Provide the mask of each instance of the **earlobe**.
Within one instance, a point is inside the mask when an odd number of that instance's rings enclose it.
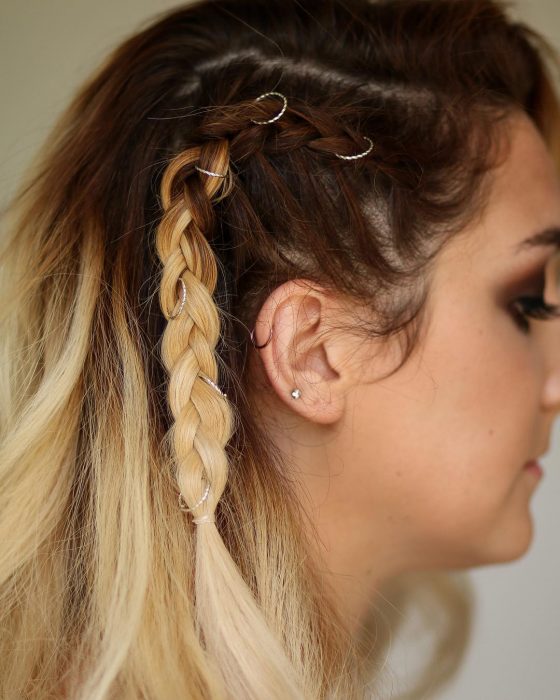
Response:
[[[345,376],[341,376],[328,354],[332,336],[328,331],[331,318],[336,311],[332,298],[319,288],[301,280],[292,280],[275,289],[263,305],[256,322],[253,336],[268,382],[278,398],[300,415],[314,422],[328,424],[339,420],[344,410],[345,403],[344,390]]]

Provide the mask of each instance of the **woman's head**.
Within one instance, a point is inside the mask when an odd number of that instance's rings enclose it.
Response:
[[[14,204],[22,211],[5,251],[7,308],[18,314],[6,320],[6,350],[13,358],[4,379],[2,476],[10,487],[2,525],[18,545],[6,555],[2,581],[27,580],[27,597],[40,606],[47,586],[24,577],[41,556],[68,573],[55,588],[65,605],[51,610],[49,628],[59,630],[57,663],[75,682],[78,646],[86,659],[87,700],[117,676],[121,695],[223,697],[227,686],[234,697],[360,697],[365,681],[343,614],[364,616],[376,582],[406,570],[468,566],[516,557],[528,546],[528,498],[534,485],[521,464],[544,449],[559,399],[554,351],[559,324],[541,324],[526,335],[515,325],[506,301],[539,288],[525,287],[524,264],[508,250],[532,231],[560,222],[560,194],[556,175],[558,107],[537,35],[507,18],[504,5],[490,0],[380,2],[217,0],[192,4],[159,18],[120,46],[77,95]],[[2,589],[20,639],[30,636],[13,584]],[[340,587],[331,573],[341,570],[357,578],[362,598]],[[179,508],[178,491],[195,516],[216,513],[216,522],[197,525]],[[262,125],[283,107],[277,98],[256,99],[270,90],[286,96],[287,106],[280,118]],[[171,319],[181,278],[188,294],[181,314]],[[362,152],[372,139],[372,152],[354,161],[338,158]],[[219,383],[227,398],[203,381],[204,375]],[[221,179],[199,172],[196,167],[229,175]],[[28,666],[42,651],[31,645]],[[443,679],[456,660],[439,668]],[[532,251],[539,267],[544,251]]]
[[[560,184],[557,168],[531,119],[517,114],[509,125],[511,142],[507,157],[494,172],[483,216],[451,239],[437,258],[431,276],[422,334],[406,364],[393,372],[402,354],[398,336],[386,341],[363,338],[360,327],[355,333],[339,332],[339,323],[353,317],[353,309],[332,299],[332,292],[291,281],[275,289],[260,310],[257,328],[272,329],[269,342],[259,352],[263,367],[258,380],[260,419],[266,418],[267,434],[288,454],[320,531],[320,551],[325,557],[343,609],[358,626],[381,580],[409,570],[464,568],[518,558],[528,549],[533,530],[528,506],[538,480],[524,465],[547,451],[552,424],[560,408],[560,324],[525,318],[518,307],[520,298],[543,298],[552,305],[559,304]],[[521,245],[529,236],[538,232],[543,245]],[[301,397],[294,402],[289,388],[298,387]]]

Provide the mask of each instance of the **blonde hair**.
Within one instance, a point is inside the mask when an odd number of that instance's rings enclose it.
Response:
[[[434,636],[433,661],[401,700],[420,697],[453,677],[468,643],[474,597],[468,578],[450,572],[407,574],[385,584],[357,640],[352,638],[310,553],[316,533],[284,458],[259,430],[246,366],[248,329],[268,291],[281,281],[299,275],[330,284],[347,294],[373,295],[371,279],[399,284],[408,268],[381,264],[380,232],[357,206],[359,195],[375,180],[387,202],[392,184],[401,184],[393,232],[400,259],[419,261],[419,241],[440,224],[461,226],[477,210],[483,171],[490,168],[496,116],[514,105],[528,111],[554,151],[558,149],[558,102],[543,60],[530,42],[531,29],[508,22],[501,3],[491,1],[383,3],[350,2],[361,44],[349,33],[339,40],[341,69],[308,63],[308,101],[291,99],[276,156],[261,127],[247,127],[248,116],[269,114],[251,98],[277,83],[277,60],[244,24],[231,21],[231,10],[270,31],[283,53],[286,86],[297,85],[298,67],[289,63],[292,47],[316,46],[324,26],[348,28],[349,10],[336,1],[322,3],[320,23],[299,10],[308,3],[217,0],[172,10],[124,42],[86,83],[59,120],[4,214],[7,225],[1,259],[0,482],[0,695],[7,700],[69,697],[83,700],[332,698],[350,700],[372,696],[392,640],[415,605]],[[424,46],[412,10],[422,4],[436,40],[446,28],[458,51],[434,50],[433,94],[424,86],[413,65],[403,67],[390,28],[398,20],[411,57]],[[405,125],[433,112],[431,99],[447,100],[437,119],[421,121],[447,148],[425,169],[421,201],[411,167],[400,168],[391,156],[393,128],[409,149],[410,163],[426,161],[426,140]],[[401,70],[399,90],[380,81],[368,100],[358,93],[363,77],[355,66],[375,35],[376,62]],[[336,152],[355,152],[361,143],[339,129],[342,123],[359,123],[362,133],[376,134],[376,159],[349,169],[333,160],[319,170],[316,160]],[[407,327],[421,308],[421,293],[391,311],[392,330]],[[179,490],[190,508],[200,500],[206,481],[212,489],[194,515],[215,513],[216,521],[195,526],[178,505]],[[184,115],[182,122],[164,120],[186,101],[199,105],[225,105]],[[178,278],[186,284],[187,304],[181,316],[167,320],[176,303]],[[443,202],[437,174],[446,183],[450,172],[460,185]],[[345,88],[322,107],[318,98],[335,79]],[[226,180],[193,173],[194,164],[229,175]],[[313,227],[304,221],[299,198],[318,216]],[[226,389],[226,398],[201,379],[202,372]],[[485,38],[488,57],[460,48],[475,46]],[[367,229],[373,257],[360,250]],[[343,193],[332,210],[332,188]],[[295,237],[281,238],[280,221]],[[223,246],[227,228],[236,245]],[[293,181],[295,172],[317,176]],[[414,221],[405,234],[398,222]],[[346,228],[335,221],[347,211]],[[368,53],[371,76],[378,66]],[[161,309],[151,308],[157,294]]]

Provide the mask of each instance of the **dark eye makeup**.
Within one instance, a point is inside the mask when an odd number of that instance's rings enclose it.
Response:
[[[518,294],[514,296],[514,300],[508,304],[508,310],[513,317],[518,327],[525,333],[529,333],[531,328],[529,320],[534,319],[541,321],[546,321],[560,317],[560,303],[550,303],[560,301],[560,248],[547,261],[542,267],[534,272],[521,284],[516,285]],[[521,295],[521,291],[527,292]]]
[[[560,317],[560,306],[548,304],[542,296],[531,297],[527,296],[520,297],[513,302],[512,307],[516,318],[523,329],[527,331],[530,329],[529,319],[545,320],[549,320]]]
[[[558,292],[560,277],[559,272],[560,268],[558,264],[559,258],[557,253],[549,262],[541,272],[540,281],[540,294],[533,296],[527,295],[516,298],[511,305],[514,316],[520,327],[527,333],[530,329],[529,319],[546,320],[556,319],[560,317],[560,304],[549,304],[544,298],[545,282],[546,279],[552,279],[554,284],[555,298],[559,296]],[[551,271],[548,277],[545,273],[549,266]]]

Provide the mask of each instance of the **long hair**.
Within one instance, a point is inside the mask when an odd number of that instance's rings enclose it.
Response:
[[[433,659],[406,698],[420,697],[453,676],[468,642],[474,596],[467,580],[448,571],[395,579],[375,605],[357,640],[348,633],[313,556],[314,530],[288,465],[264,432],[255,408],[250,368],[256,354],[249,335],[262,302],[277,285],[298,277],[369,305],[373,318],[348,318],[350,331],[385,336],[404,334],[403,363],[419,340],[433,261],[441,248],[484,210],[487,177],[503,153],[509,115],[522,110],[532,118],[555,157],[560,160],[559,109],[549,66],[559,67],[553,49],[537,32],[507,16],[508,5],[498,0],[217,0],[197,2],[157,16],[113,51],[64,111],[5,211],[1,258],[0,474],[0,696],[6,700],[60,698],[139,700],[201,699],[269,700],[370,697],[390,641],[415,600],[436,636]],[[283,106],[277,98],[255,99],[272,90],[287,95],[288,107],[280,119],[264,124]],[[364,159],[340,159],[366,149],[365,135],[375,146]],[[214,515],[216,521],[195,525],[192,516]],[[195,166],[228,176],[219,179],[200,172]],[[184,282],[187,302],[177,314]]]

